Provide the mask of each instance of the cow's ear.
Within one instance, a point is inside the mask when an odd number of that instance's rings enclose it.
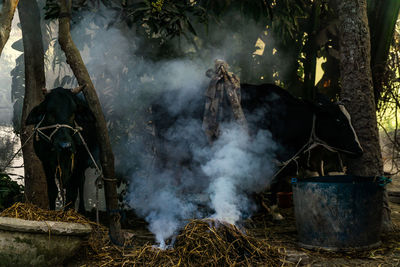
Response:
[[[35,125],[39,123],[43,118],[45,114],[45,105],[43,101],[42,103],[32,109],[28,115],[26,120],[25,123],[27,125]]]

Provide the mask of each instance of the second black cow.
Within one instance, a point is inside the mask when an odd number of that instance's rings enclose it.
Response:
[[[350,116],[343,104],[337,102],[333,102],[321,95],[318,96],[315,102],[304,101],[293,96],[280,87],[273,84],[264,84],[258,85],[242,84],[242,106],[249,121],[250,130],[254,132],[260,129],[265,129],[271,132],[273,138],[279,145],[279,149],[277,153],[277,160],[281,162],[286,162],[304,148],[304,150],[308,149],[310,145],[315,144],[323,145],[330,149],[338,151],[354,157],[361,156],[363,151],[358,139],[357,135],[352,125]]]
[[[273,84],[264,84],[258,85],[242,84],[242,106],[249,121],[250,131],[255,132],[261,129],[270,131],[273,139],[278,145],[278,150],[276,154],[276,159],[278,163],[278,170],[270,186],[271,195],[270,200],[271,205],[276,204],[276,192],[291,190],[288,178],[297,177],[299,169],[313,171],[323,175],[324,171],[323,163],[327,157],[331,160],[330,164],[337,166],[337,171],[341,171],[341,154],[350,157],[358,157],[362,155],[363,151],[351,122],[351,118],[344,105],[339,102],[332,102],[323,95],[318,95],[315,102],[306,101],[296,98],[283,89]]]
[[[272,138],[278,146],[276,153],[276,160],[282,164],[289,161],[297,155],[300,155],[314,144],[338,151],[353,157],[359,157],[363,151],[351,123],[350,115],[342,104],[332,102],[322,96],[318,97],[316,102],[304,101],[293,96],[282,88],[273,84],[263,84],[257,85],[241,84],[241,105],[248,123],[250,134],[255,134],[261,129],[271,132]],[[205,100],[199,92],[192,95],[185,103],[181,101],[178,105],[172,106],[170,98],[177,98],[180,92],[169,91],[159,97],[153,107],[153,121],[158,139],[161,144],[159,154],[163,155],[161,160],[164,167],[173,167],[179,169],[182,164],[191,165],[187,163],[194,160],[191,151],[192,144],[181,138],[171,139],[171,130],[179,124],[189,122],[196,128],[190,133],[195,133],[195,138],[189,138],[191,142],[199,142],[198,146],[207,146],[207,139],[201,127],[203,117]],[[284,175],[295,176],[297,171],[289,165],[277,180]],[[168,151],[162,151],[166,146]],[[274,181],[273,186],[278,185]]]

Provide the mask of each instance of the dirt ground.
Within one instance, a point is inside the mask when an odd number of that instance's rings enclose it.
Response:
[[[380,266],[400,266],[400,204],[390,202],[392,220],[394,224],[394,231],[389,234],[384,234],[381,236],[382,244],[380,247],[370,250],[360,252],[338,253],[319,251],[313,251],[301,248],[297,244],[297,235],[294,216],[293,209],[287,209],[282,211],[286,219],[281,222],[272,222],[268,217],[260,215],[253,217],[249,229],[250,234],[264,239],[271,244],[281,247],[286,250],[287,256],[283,264],[287,266]],[[388,187],[388,191],[393,191],[400,192],[400,178],[394,178],[392,183]]]
[[[389,234],[383,234],[381,238],[383,245],[375,249],[359,252],[338,253],[319,251],[313,251],[301,248],[297,244],[297,236],[293,208],[285,209],[281,211],[285,218],[283,221],[275,222],[265,212],[261,212],[255,215],[244,223],[244,228],[247,234],[262,240],[280,249],[283,254],[287,255],[283,260],[281,266],[384,266],[400,266],[400,204],[390,203],[392,212],[392,219],[395,226],[395,231]],[[147,229],[146,223],[142,220],[129,215],[123,218],[123,228],[133,234],[135,245],[139,246],[147,244],[154,244],[154,237]],[[92,266],[93,262],[87,263],[82,256],[76,258],[66,265],[70,267],[75,266]],[[396,181],[387,189],[393,191],[400,191],[400,180]]]
[[[392,217],[393,221],[396,225],[396,231],[390,234],[382,235],[382,246],[375,249],[360,252],[338,253],[319,251],[313,251],[301,248],[297,244],[297,234],[295,225],[293,209],[288,209],[281,211],[286,218],[281,222],[273,222],[267,217],[259,215],[260,217],[255,216],[249,224],[249,234],[265,240],[271,244],[282,248],[287,256],[284,262],[284,266],[376,266],[400,266],[400,231],[398,226],[400,225],[400,205],[396,204],[392,204]]]

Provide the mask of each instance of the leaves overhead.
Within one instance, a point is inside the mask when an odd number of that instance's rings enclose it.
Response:
[[[196,32],[191,22],[191,16],[202,16],[203,9],[199,8],[199,5],[190,4],[190,1],[170,1],[166,0],[162,1],[151,1],[147,0],[142,2],[136,3],[125,7],[122,19],[126,21],[130,27],[131,26],[135,25],[139,27],[148,27],[148,34],[153,37],[162,37],[167,39],[183,35],[189,32],[196,36]]]

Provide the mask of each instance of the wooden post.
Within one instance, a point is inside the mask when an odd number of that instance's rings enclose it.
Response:
[[[124,238],[121,231],[120,218],[118,211],[118,202],[115,178],[114,161],[114,157],[110,142],[106,123],[97,94],[88,72],[85,66],[79,51],[76,47],[72,39],[70,32],[71,0],[59,0],[60,7],[59,28],[59,42],[62,49],[65,53],[67,62],[70,66],[80,86],[81,85],[86,85],[83,91],[88,104],[96,119],[96,130],[97,138],[100,144],[100,157],[103,174],[105,178],[105,185],[106,205],[110,220],[110,235],[114,242],[119,244],[123,244]]]

